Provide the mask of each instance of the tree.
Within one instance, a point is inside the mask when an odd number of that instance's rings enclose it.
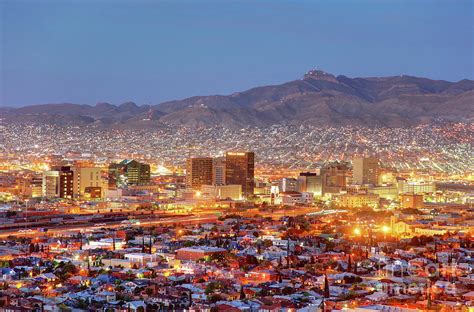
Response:
[[[151,296],[153,293],[153,289],[151,288],[147,288],[145,291],[145,293],[149,296]]]
[[[219,294],[213,294],[209,296],[208,299],[211,303],[216,303],[216,302],[221,300],[221,298]]]
[[[206,286],[205,293],[209,295],[210,294],[214,293],[216,289],[216,283],[212,282],[211,282]]]
[[[240,292],[240,300],[242,300],[246,299],[246,296],[244,291],[244,287],[242,286],[241,285]]]
[[[149,254],[152,254],[152,238],[150,233],[149,244]]]
[[[324,282],[324,298],[329,298],[330,294],[329,289],[329,283],[327,277],[327,275],[325,275]]]

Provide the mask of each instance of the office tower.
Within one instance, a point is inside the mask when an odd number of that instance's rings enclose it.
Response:
[[[298,178],[299,190],[301,192],[308,192],[312,193],[316,196],[321,196],[322,194],[322,180],[321,176],[311,172],[303,172],[301,173],[300,173]]]
[[[61,198],[73,198],[74,194],[74,172],[71,166],[59,166],[51,168],[59,173],[59,180],[58,184],[59,196]]]
[[[75,174],[74,183],[74,192],[75,196],[81,197],[90,192],[86,192],[86,189],[91,190],[93,189],[95,198],[103,197],[105,191],[107,187],[106,169],[98,167],[74,167]],[[99,194],[99,196],[96,195]]]
[[[353,166],[353,184],[364,185],[362,184],[367,184],[378,185],[378,170],[379,172],[378,165],[379,161],[378,158],[370,157],[355,157],[352,162]]]
[[[282,192],[297,192],[299,191],[298,180],[294,178],[281,178],[279,182],[279,191]]]
[[[187,159],[186,166],[186,187],[191,188],[195,190],[201,190],[201,185],[211,185],[213,181],[213,159],[210,157],[193,157]]]
[[[109,187],[113,188],[125,186],[130,185],[146,185],[150,183],[150,165],[139,162],[135,160],[123,160],[122,162],[109,165]]]
[[[254,192],[254,176],[255,156],[253,152],[227,152],[226,155],[226,170],[225,174],[226,178],[226,184],[238,184],[242,186],[242,192],[244,197],[247,198],[253,196]]]
[[[34,198],[43,196],[42,195],[42,175],[34,174],[28,174],[20,180],[20,194],[25,197],[30,198]]]
[[[42,196],[48,198],[52,198],[59,197],[59,171],[55,171],[53,170],[51,171],[44,171],[42,177]]]
[[[217,157],[219,158],[214,158],[213,162],[212,173],[213,171],[212,178],[212,184],[220,186],[220,185],[224,185],[226,184],[225,177],[225,157]]]
[[[322,194],[331,193],[339,193],[346,188],[346,184],[348,168],[347,164],[343,163],[334,163],[326,166],[321,169],[322,185]]]

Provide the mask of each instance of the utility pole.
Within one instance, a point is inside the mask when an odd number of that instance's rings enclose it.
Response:
[[[27,219],[28,205],[29,199],[26,199],[25,202],[25,230],[27,230]]]

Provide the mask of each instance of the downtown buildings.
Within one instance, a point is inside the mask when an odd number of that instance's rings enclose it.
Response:
[[[367,184],[376,185],[378,184],[379,166],[379,159],[374,157],[354,157],[352,161],[353,171],[353,183],[355,184],[362,185]]]
[[[196,190],[200,190],[203,185],[209,185],[213,184],[213,158],[209,157],[193,157],[186,160],[186,186],[192,189]]]
[[[232,184],[241,185],[244,198],[248,198],[253,196],[254,192],[254,187],[255,183],[254,179],[255,165],[255,154],[252,152],[227,152],[226,155],[226,180],[225,180],[227,184]]]
[[[221,157],[216,158],[206,157],[192,157],[187,159],[186,164],[186,186],[196,191],[206,193],[210,192],[213,197],[224,198],[228,197],[235,198],[250,198],[254,195],[255,175],[255,154],[252,152],[227,152],[225,158]],[[236,196],[236,192],[240,192],[240,196]]]
[[[86,198],[97,199],[104,198],[106,191],[110,188],[129,186],[149,185],[150,181],[150,166],[133,160],[125,160],[117,164],[111,164],[108,168],[103,166],[97,166],[92,163],[75,162],[71,165],[54,166],[49,170],[43,171],[41,175],[41,192],[36,191],[36,185],[38,185],[34,177],[29,180],[28,186],[33,197],[56,198],[70,199],[77,198]]]
[[[139,162],[135,160],[123,160],[122,162],[109,165],[109,186],[114,187],[128,185],[144,185],[149,184],[150,180],[150,165]]]

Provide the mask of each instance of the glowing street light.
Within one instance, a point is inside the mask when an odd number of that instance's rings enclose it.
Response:
[[[354,230],[354,234],[358,236],[361,235],[361,231],[360,228],[355,228]]]

